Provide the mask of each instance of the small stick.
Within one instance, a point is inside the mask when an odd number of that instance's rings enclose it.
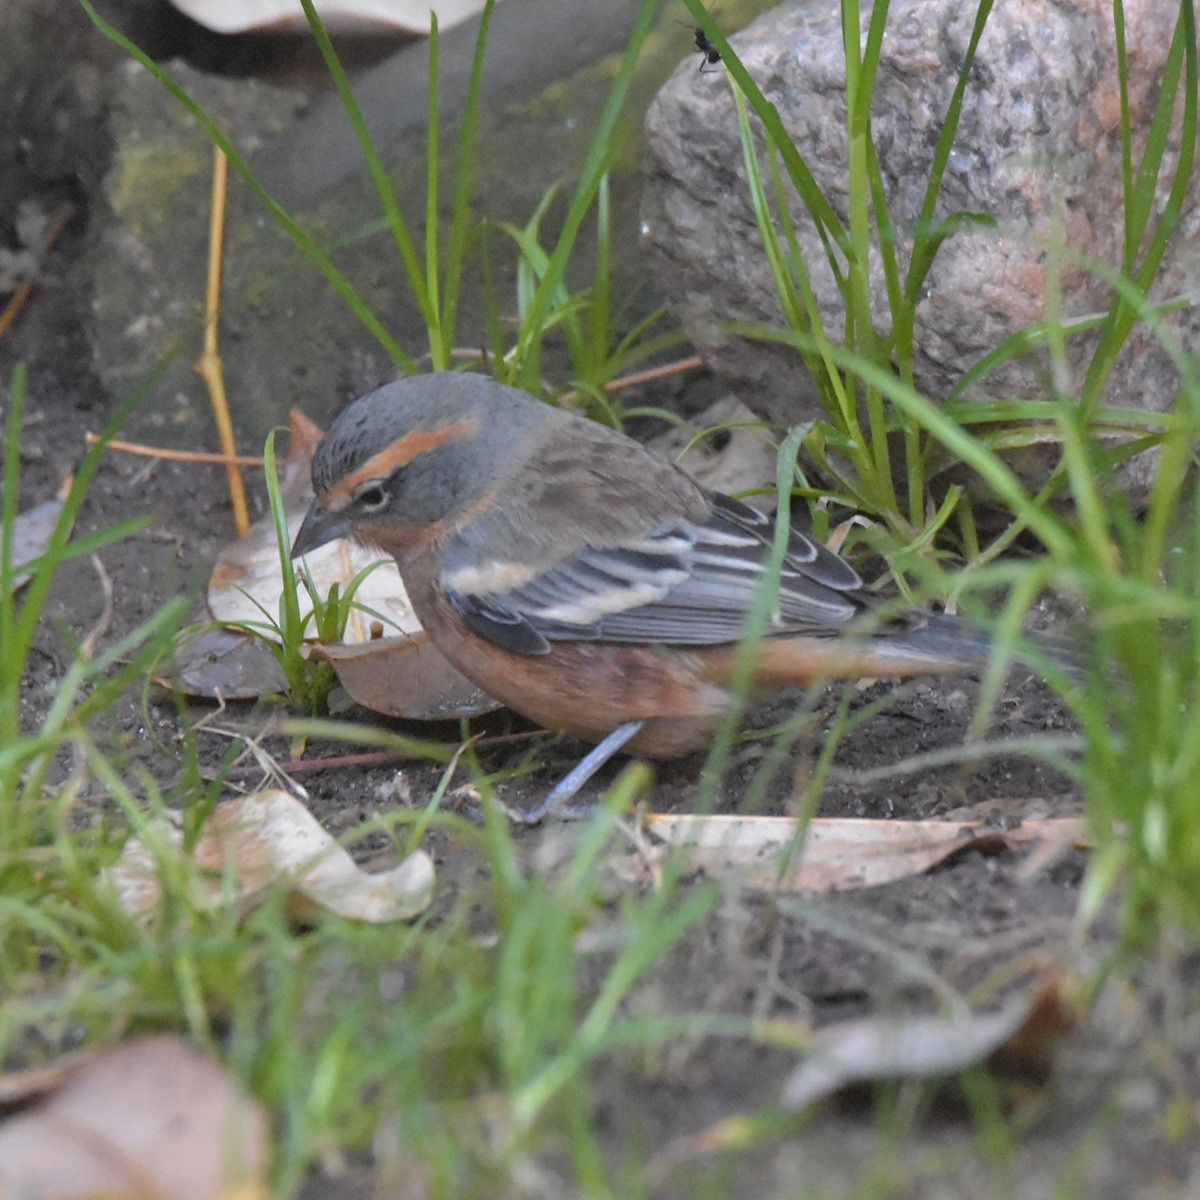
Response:
[[[605,386],[605,392],[614,392],[643,383],[650,382],[688,370],[703,367],[705,362],[698,356],[691,356],[609,381]]]
[[[605,393],[613,393],[643,383],[650,382],[692,369],[701,367],[705,364],[699,356],[692,356],[678,360],[608,381],[604,386]],[[580,394],[576,389],[564,393],[559,397],[557,403],[563,405],[568,405],[578,400]]]
[[[223,233],[227,188],[228,163],[223,151],[214,146],[214,162],[206,300],[204,351],[195,368],[204,380],[208,388],[222,451],[227,458],[226,471],[236,533],[241,537],[249,530],[250,523],[241,473],[234,460],[237,451],[223,378],[223,369],[218,347],[218,327],[221,279]]]
[[[103,607],[101,615],[80,645],[80,654],[89,663],[94,657],[98,641],[107,631],[114,613],[113,590],[111,579],[97,554],[91,554],[90,560],[99,580],[103,599]]]
[[[383,766],[407,762],[426,761],[422,755],[390,750],[364,752],[308,759],[300,758],[281,760],[278,764],[281,771],[289,775],[309,772],[363,766]],[[545,736],[548,732],[540,729],[482,738],[475,742],[477,748],[483,749],[522,742]],[[235,772],[230,777],[241,776]]]
[[[107,445],[107,449],[141,456],[206,465],[263,467],[264,461],[262,457],[238,454],[228,455],[221,453],[181,450],[157,447],[118,439],[111,439]],[[84,437],[89,445],[94,444],[100,440],[99,435],[89,432]]]

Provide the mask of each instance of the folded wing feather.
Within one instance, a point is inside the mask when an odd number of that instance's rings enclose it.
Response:
[[[479,573],[453,544],[448,548],[441,582],[449,601],[477,634],[504,648],[524,655],[546,653],[557,640],[698,646],[732,643],[740,637],[748,614],[766,580],[773,526],[770,518],[735,500],[714,494],[712,512],[704,522],[681,519],[617,546],[585,546],[571,559],[504,590],[479,590]],[[771,633],[836,634],[865,609],[861,579],[851,567],[815,540],[793,529],[782,568]]]

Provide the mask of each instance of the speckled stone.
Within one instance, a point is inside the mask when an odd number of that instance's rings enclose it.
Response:
[[[1108,287],[1080,265],[1080,255],[1116,266],[1123,248],[1120,129],[1114,34],[1109,6],[1065,1],[996,6],[981,41],[937,210],[937,220],[957,211],[991,214],[998,227],[965,229],[945,242],[925,282],[916,312],[914,369],[918,388],[935,400],[944,398],[966,370],[1015,331],[1043,318],[1054,262],[1047,245],[1070,246],[1058,263],[1064,316],[1078,317],[1107,308]],[[771,421],[789,425],[819,415],[815,387],[793,351],[721,335],[715,325],[728,320],[782,323],[746,187],[732,99],[724,79],[684,66],[675,73],[648,112],[643,235],[652,266],[674,312],[703,347],[709,361],[749,406]],[[904,271],[940,127],[971,35],[975,7],[950,0],[899,0],[891,5],[873,107],[873,131]],[[831,0],[778,7],[732,39],[735,50],[770,101],[842,222],[848,222],[845,78],[839,9]],[[1125,6],[1135,163],[1152,113],[1178,8],[1174,0],[1135,0]],[[1116,365],[1105,393],[1108,402],[1156,410],[1168,408],[1177,393],[1179,378],[1160,342],[1146,329],[1136,329]],[[1161,299],[1195,291],[1200,273],[1200,187],[1195,182],[1152,295]],[[797,198],[791,207],[826,327],[837,337],[844,321],[842,299],[811,220]],[[1044,353],[1032,353],[989,376],[968,394],[974,399],[1046,396],[1050,365]],[[1031,483],[1044,479],[1056,452],[1049,446],[1025,449],[1016,465]],[[1080,386],[1095,340],[1082,335],[1069,343],[1070,390]],[[881,332],[890,326],[881,262],[871,257],[872,306]],[[1165,322],[1188,348],[1200,348],[1200,317],[1176,312]],[[1144,455],[1123,468],[1124,484],[1142,493],[1154,463]],[[1167,181],[1177,159],[1176,142],[1168,149]]]

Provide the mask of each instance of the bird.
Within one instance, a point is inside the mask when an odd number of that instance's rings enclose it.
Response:
[[[311,461],[314,497],[291,549],[295,559],[336,538],[351,537],[394,557],[416,616],[440,653],[486,693],[541,726],[599,743],[596,765],[618,750],[648,758],[673,758],[707,747],[735,699],[731,684],[748,615],[769,575],[775,521],[738,499],[707,489],[684,470],[623,433],[479,374],[437,372],[398,379],[350,403],[334,420]],[[768,687],[839,677],[896,677],[968,671],[985,665],[993,650],[986,632],[953,615],[916,608],[886,619],[855,568],[807,532],[791,527],[773,606],[752,662],[755,684]]]

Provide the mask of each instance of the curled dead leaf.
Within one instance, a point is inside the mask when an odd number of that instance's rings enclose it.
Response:
[[[475,716],[497,709],[500,704],[463,677],[434,647],[424,632],[404,637],[380,638],[365,643],[332,645],[312,644],[307,649],[310,657],[329,662],[333,667],[342,685],[354,701],[366,708],[394,717],[433,721]]]
[[[1086,821],[1081,818],[1050,818],[1023,821],[1003,830],[982,821],[905,821],[814,817],[804,832],[792,818],[749,816],[648,814],[645,830],[670,848],[683,854],[687,863],[698,873],[734,878],[746,886],[779,891],[841,891],[876,886],[927,871],[956,852],[972,846],[988,851],[1088,845]]]
[[[235,901],[246,901],[279,880],[286,880],[294,897],[293,910],[299,915],[321,908],[349,919],[376,923],[409,919],[424,911],[433,896],[434,870],[430,856],[418,849],[393,869],[376,873],[365,872],[296,798],[281,790],[268,790],[224,801],[214,810],[193,852],[196,873],[191,900],[198,907],[215,907],[227,901],[227,879],[232,878]],[[155,854],[143,839],[131,838],[107,875],[125,910],[136,915],[150,913],[162,898],[162,889]],[[179,828],[160,817],[146,833],[174,848],[183,846]]]
[[[1029,993],[1017,995],[996,1010],[942,1015],[878,1016],[833,1024],[817,1032],[811,1050],[783,1086],[781,1108],[798,1112],[849,1084],[895,1078],[934,1078],[956,1074],[974,1065],[1006,1057],[1005,1065],[1018,1067],[1023,1073],[1043,1073],[1059,1041],[1076,1026],[1074,1016],[1065,1002],[1060,981],[1051,978]]]

